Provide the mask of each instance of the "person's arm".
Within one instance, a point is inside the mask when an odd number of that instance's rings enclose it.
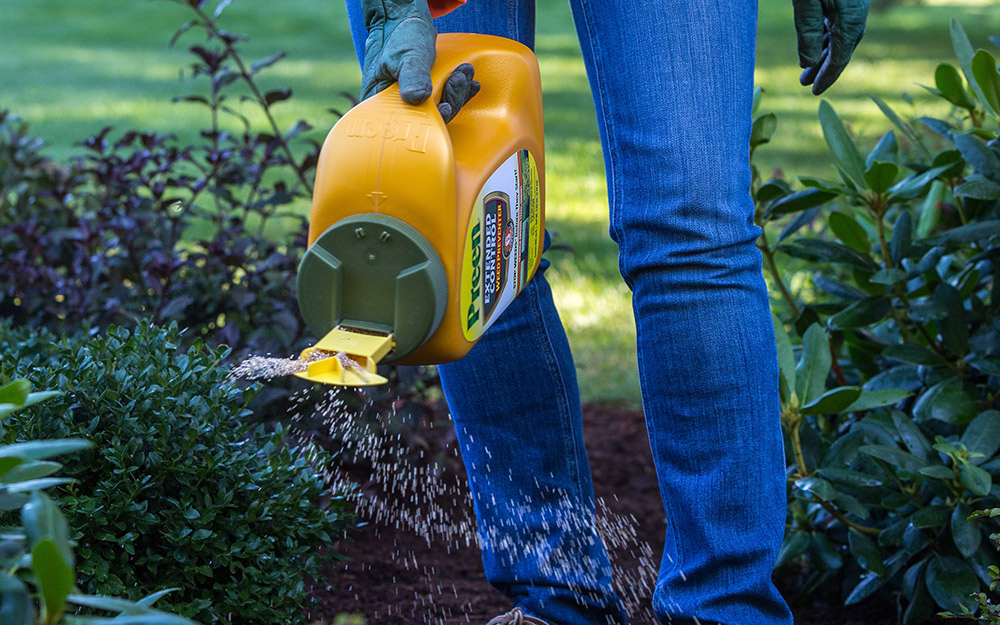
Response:
[[[853,52],[864,35],[870,0],[793,0],[794,19],[797,36],[800,65],[804,70],[799,78],[802,85],[813,85],[812,94],[819,95],[835,82],[850,60]]]
[[[362,101],[398,81],[401,98],[409,104],[420,104],[432,94],[430,71],[436,56],[435,48],[437,33],[431,18],[449,11],[462,4],[463,0],[413,0],[361,0],[368,36],[366,41],[362,75]],[[438,108],[446,122],[450,121],[465,103],[479,91],[480,84],[473,80],[474,70],[470,64],[462,64],[447,79]]]

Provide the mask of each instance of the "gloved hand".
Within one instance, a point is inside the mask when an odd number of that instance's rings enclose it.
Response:
[[[435,44],[437,32],[433,25],[427,0],[361,0],[368,36],[366,41],[363,67],[361,99],[366,99],[398,80],[402,99],[409,104],[419,104],[432,94],[430,71],[436,56]],[[474,70],[470,64],[461,64],[446,81],[438,108],[446,123],[454,117],[465,103],[479,91],[480,84],[473,80]]]
[[[800,66],[805,68],[800,77],[801,85],[813,85],[812,94],[819,95],[833,84],[849,62],[853,52],[863,36],[869,7],[869,0],[793,0],[794,18],[797,35]]]

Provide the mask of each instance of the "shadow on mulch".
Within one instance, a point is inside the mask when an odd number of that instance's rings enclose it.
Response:
[[[409,529],[371,523],[351,533],[351,540],[334,545],[336,552],[346,554],[349,559],[325,571],[326,588],[316,585],[322,607],[311,617],[330,623],[338,613],[355,613],[365,616],[368,625],[481,625],[511,607],[505,598],[487,583],[482,571],[479,551],[475,545],[429,544]],[[651,546],[657,562],[663,546],[663,514],[642,413],[597,406],[584,407],[585,436],[593,474],[596,495],[616,514],[635,516],[637,535]],[[848,608],[793,607],[796,625],[896,625],[895,611],[882,604],[870,601]],[[618,555],[627,567],[636,565],[627,553]],[[637,618],[636,625],[646,625]]]

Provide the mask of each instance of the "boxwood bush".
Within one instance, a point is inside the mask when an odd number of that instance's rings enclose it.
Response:
[[[986,538],[1000,528],[993,517],[970,522],[972,510],[1000,505],[1000,303],[996,290],[1000,244],[1000,76],[994,56],[987,50],[974,51],[959,23],[950,26],[959,66],[941,63],[928,90],[954,105],[949,117],[904,120],[883,101],[873,99],[893,126],[865,152],[829,103],[820,103],[819,119],[839,179],[800,178],[806,189],[796,190],[784,179],[754,180],[758,223],[766,228],[759,245],[782,299],[775,325],[780,365],[781,418],[787,437],[789,492],[788,527],[779,562],[807,595],[830,594],[850,605],[876,595],[898,603],[900,621],[918,624],[940,609],[958,612],[977,608],[975,594],[992,586],[991,568],[1000,563],[995,545]],[[774,256],[787,254],[811,274],[798,298],[792,294]],[[773,115],[761,114],[755,121],[753,150],[767,142],[777,123]],[[769,232],[771,224],[781,226],[776,238]],[[804,229],[813,229],[813,235],[792,237]]]
[[[92,441],[95,447],[66,458],[63,475],[76,481],[53,493],[64,510],[78,546],[78,583],[88,593],[140,598],[168,584],[180,589],[161,601],[166,608],[206,624],[226,622],[267,625],[304,622],[310,599],[306,578],[316,578],[323,563],[337,556],[326,547],[351,524],[342,499],[329,491],[314,466],[277,430],[249,425],[245,405],[252,391],[242,391],[225,380],[227,367],[217,367],[226,351],[199,345],[179,350],[181,336],[175,326],[164,330],[145,323],[131,330],[115,327],[89,337],[57,336],[47,331],[22,330],[0,320],[0,378],[23,377],[36,386],[61,391],[59,396],[9,416],[5,442],[78,437]]]

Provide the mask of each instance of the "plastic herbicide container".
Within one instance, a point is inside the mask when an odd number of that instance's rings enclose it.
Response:
[[[297,285],[301,315],[320,341],[301,355],[310,363],[300,377],[328,384],[361,385],[385,383],[375,372],[378,361],[405,364],[437,364],[461,359],[496,320],[534,274],[542,254],[544,209],[544,147],[541,91],[537,61],[529,48],[509,39],[477,34],[444,34],[437,38],[437,58],[431,72],[434,91],[429,99],[416,107],[402,101],[396,84],[355,106],[336,123],[325,141],[318,162],[309,233],[309,245],[299,269]],[[460,63],[471,63],[482,88],[446,126],[437,108],[444,82]]]

